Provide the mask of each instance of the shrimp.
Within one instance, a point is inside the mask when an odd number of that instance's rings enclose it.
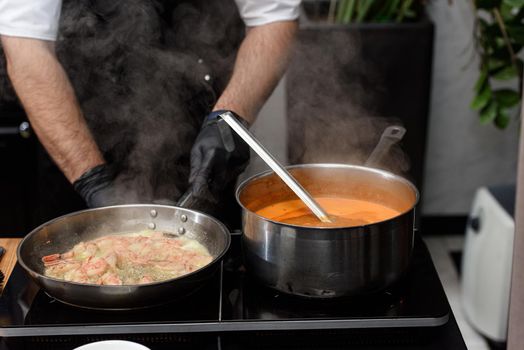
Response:
[[[48,255],[41,258],[42,261],[46,267],[49,266],[55,265],[63,262],[61,261],[60,257],[60,254],[50,254],[52,255]]]
[[[88,258],[86,262],[82,265],[81,269],[87,276],[91,277],[100,276],[106,272],[109,266],[107,262],[102,258]]]
[[[81,283],[88,283],[90,282],[88,277],[86,273],[81,270],[81,264],[78,264],[76,268],[70,270],[64,273],[63,278],[67,281],[69,281]]]
[[[109,266],[113,269],[117,268],[119,263],[118,255],[113,252],[109,252],[105,257],[103,257]]]
[[[42,261],[46,267],[55,265],[67,263],[72,261],[72,254],[66,253],[64,254],[52,254],[42,257]]]
[[[118,275],[114,273],[108,272],[105,273],[105,274],[101,276],[99,280],[98,279],[97,284],[108,285],[123,285],[122,281]]]
[[[142,277],[138,282],[139,284],[143,284],[150,283],[154,282],[154,279],[150,276],[146,275]]]
[[[79,262],[69,262],[61,261],[60,263],[47,267],[46,273],[51,277],[60,278],[65,275],[70,274],[72,270],[73,271],[77,270],[81,265]]]
[[[109,285],[136,284],[151,283],[177,277],[193,271],[209,263],[213,259],[206,248],[196,241],[183,237],[166,237],[164,233],[150,231],[126,235],[115,235],[100,237],[91,241],[78,243],[68,252],[61,254],[51,254],[41,258],[46,270],[45,274],[49,276],[76,282]]]
[[[72,251],[75,258],[75,259],[79,260],[83,260],[87,258],[95,256],[96,253],[98,249],[97,245],[93,243],[88,243],[80,242],[80,243],[74,246]]]

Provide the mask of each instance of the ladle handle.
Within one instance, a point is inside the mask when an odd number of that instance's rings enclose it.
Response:
[[[327,214],[309,194],[292,176],[252,135],[230,112],[225,112],[219,116],[243,139],[286,184],[308,207],[322,222],[331,222]]]

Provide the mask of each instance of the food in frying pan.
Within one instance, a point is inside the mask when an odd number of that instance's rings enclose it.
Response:
[[[42,258],[45,268],[45,276],[73,282],[106,285],[121,285],[142,284],[162,281],[182,276],[198,269],[212,262],[212,257],[204,246],[195,240],[184,237],[175,237],[167,236],[161,232],[144,231],[137,233],[103,236],[93,240],[78,243],[69,252],[47,255]]]
[[[328,214],[333,222],[329,223],[320,222],[318,218],[309,210],[301,200],[297,199],[275,203],[256,211],[257,214],[268,219],[279,222],[294,225],[313,227],[348,227],[365,225],[382,221],[398,216],[400,212],[378,203],[368,201],[345,198],[323,197],[314,198]]]

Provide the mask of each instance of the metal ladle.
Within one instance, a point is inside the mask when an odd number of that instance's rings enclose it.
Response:
[[[305,204],[317,217],[322,222],[331,223],[332,221],[327,214],[314,199],[296,180],[264,147],[260,143],[230,112],[225,112],[219,116],[256,152],[264,161],[284,182]]]

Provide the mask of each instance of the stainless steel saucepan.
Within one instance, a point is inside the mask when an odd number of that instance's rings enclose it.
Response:
[[[298,226],[271,220],[256,214],[259,210],[270,205],[297,198],[273,172],[266,172],[255,176],[242,183],[237,190],[237,199],[243,210],[243,253],[247,270],[265,285],[286,293],[314,298],[330,298],[377,291],[384,288],[399,278],[408,266],[413,248],[415,207],[419,197],[418,191],[410,181],[389,172],[369,167],[335,164],[310,164],[287,167],[290,172],[305,189],[315,197],[338,197],[363,200],[381,204],[398,211],[399,215],[388,220],[355,227],[324,227],[320,221],[316,227]]]
[[[36,283],[49,295],[65,303],[81,307],[107,309],[130,309],[156,305],[191,293],[207,282],[217,269],[230,244],[230,233],[222,223],[210,216],[193,210],[178,207],[158,205],[122,205],[81,211],[69,214],[50,221],[33,230],[19,244],[17,252],[18,261]],[[64,253],[80,242],[94,239],[100,236],[142,231],[149,229],[178,235],[183,235],[196,240],[208,249],[213,258],[211,263],[191,273],[177,278],[155,283],[117,286],[74,283],[44,276],[44,266],[41,260],[43,256],[56,253]]]

